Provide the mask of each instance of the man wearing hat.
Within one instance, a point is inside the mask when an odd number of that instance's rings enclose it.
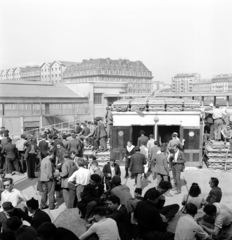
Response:
[[[6,231],[8,230],[6,224],[7,219],[14,216],[29,222],[30,220],[30,218],[27,213],[23,212],[20,208],[14,208],[14,207],[11,202],[5,202],[2,204],[2,208],[3,210],[4,211],[0,212],[0,217],[1,233],[2,231]]]
[[[140,147],[138,146],[137,145],[134,149],[135,153],[131,156],[130,167],[129,165],[129,170],[131,173],[131,175],[135,177],[135,185],[137,182],[137,175],[139,174],[143,174],[144,172],[144,166],[146,163],[146,159],[144,155],[140,153]]]
[[[141,135],[138,139],[137,146],[141,147],[139,146],[143,145],[147,146],[148,140],[149,140],[147,136],[145,136],[145,132],[142,130],[141,129],[140,134]]]
[[[78,207],[81,212],[82,212],[83,218],[85,214],[85,219],[87,220],[93,216],[93,212],[96,207],[101,204],[103,198],[104,188],[103,184],[101,184],[101,177],[97,174],[92,174],[90,178],[90,183],[85,186],[83,190],[81,203],[80,201],[78,204]]]
[[[178,133],[174,132],[173,131],[172,138],[169,142],[167,147],[169,150],[173,148],[174,145],[176,145],[180,147],[181,148],[182,148],[182,144],[179,138],[178,137]]]
[[[50,222],[51,224],[51,220],[48,214],[45,212],[39,209],[39,202],[33,198],[32,198],[26,202],[27,207],[28,211],[33,215],[28,217],[27,216],[27,220],[31,225],[33,227],[37,230],[39,226],[46,222]]]
[[[120,178],[121,174],[121,171],[119,165],[115,163],[115,159],[111,158],[110,157],[110,162],[108,162],[105,166],[104,164],[103,171],[105,179],[106,189],[109,190],[111,188],[110,183],[111,179],[115,176],[119,176]]]

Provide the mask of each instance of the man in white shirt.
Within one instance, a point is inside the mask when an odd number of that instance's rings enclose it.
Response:
[[[189,203],[185,206],[186,214],[187,215],[182,216],[178,221],[175,233],[175,240],[194,240],[199,239],[203,240],[210,239],[208,234],[205,232],[201,226],[197,224],[197,223],[194,219],[194,217],[197,213],[197,208],[194,204],[190,203]]]
[[[223,125],[223,120],[226,114],[223,110],[224,109],[219,109],[219,105],[217,105],[215,106],[217,107],[212,110],[213,114],[214,124],[214,133],[215,139],[216,141],[220,141],[221,139],[221,132]]]
[[[20,139],[15,142],[15,144],[19,154],[20,163],[21,165],[21,169],[23,173],[26,171],[26,163],[24,159],[25,149],[26,151],[26,145],[25,145],[27,141],[26,138],[26,136],[22,134],[20,137]]]
[[[151,149],[154,145],[155,140],[153,134],[150,134],[149,136],[149,140],[147,144],[147,147],[149,155],[151,155]]]
[[[89,238],[91,235],[95,234],[97,235],[99,240],[120,240],[117,224],[116,224],[115,220],[114,220],[110,218],[106,218],[106,209],[102,207],[99,207],[94,210],[94,218],[96,222],[83,234],[79,237],[80,240],[84,240]]]
[[[76,171],[69,177],[68,182],[72,182],[77,186],[76,190],[76,194],[78,202],[81,201],[81,194],[85,186],[89,183],[90,177],[90,170],[85,168],[84,169],[85,163],[84,159],[80,158],[76,158],[74,161],[78,168],[78,170]]]
[[[16,207],[21,203],[27,201],[27,199],[19,190],[15,189],[14,188],[13,179],[11,178],[5,178],[3,182],[3,186],[5,190],[2,192],[1,197],[1,204],[2,206],[4,202],[11,202],[14,207]]]

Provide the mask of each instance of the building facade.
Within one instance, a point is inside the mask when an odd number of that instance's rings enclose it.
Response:
[[[65,83],[72,83],[95,82],[120,82],[127,83],[127,93],[140,93],[140,94],[152,92],[152,72],[148,70],[144,64],[140,61],[132,62],[133,61],[118,59],[120,60],[112,60],[108,58],[106,59],[96,59],[84,60],[79,64],[75,66],[69,66],[65,71],[63,77]]]
[[[193,89],[192,89],[193,91],[191,92],[211,92],[212,90],[212,81],[210,78],[209,80],[207,79],[203,80],[198,81],[200,82],[193,83]]]
[[[218,75],[212,78],[212,92],[232,92],[232,75],[230,74],[220,74],[222,75]]]
[[[41,77],[41,70],[39,66],[26,66],[26,68],[21,68],[21,80],[24,81],[40,81]]]
[[[200,75],[196,73],[192,73],[194,74],[178,74],[174,77],[172,79],[172,84],[173,92],[176,93],[189,93],[193,92],[193,83],[195,83],[199,81],[200,79]]]

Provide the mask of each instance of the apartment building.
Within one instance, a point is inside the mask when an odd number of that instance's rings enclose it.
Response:
[[[103,59],[96,59],[84,60],[79,64],[75,66],[71,66],[66,69],[63,76],[64,82],[69,83],[97,82],[122,82],[127,83],[127,93],[148,93],[152,92],[152,72],[148,70],[146,66],[140,61],[130,61],[125,59],[113,60],[109,58]]]
[[[178,93],[189,93],[193,91],[193,84],[197,82],[201,79],[200,74],[195,73],[191,74],[186,74],[180,73],[182,74],[178,74],[172,78],[172,84],[173,92]]]
[[[212,79],[204,79],[202,80],[198,81],[200,82],[193,83],[193,89],[192,89],[193,91],[191,92],[211,92],[212,90]]]
[[[212,92],[232,92],[232,74],[220,74],[222,75],[218,75],[212,78]]]

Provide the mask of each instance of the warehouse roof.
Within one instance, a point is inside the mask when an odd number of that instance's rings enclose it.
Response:
[[[11,82],[0,82],[0,97],[23,98],[37,98],[35,97],[42,98],[84,98],[79,95],[63,84],[59,84],[55,85],[42,83],[38,83],[19,82],[13,81]]]

